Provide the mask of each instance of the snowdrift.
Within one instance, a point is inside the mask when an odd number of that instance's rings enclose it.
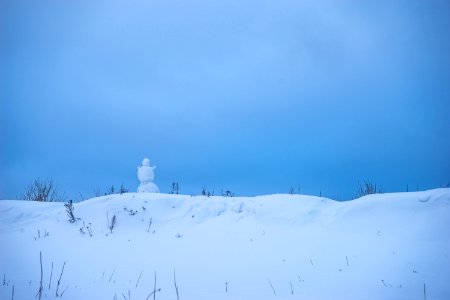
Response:
[[[40,253],[42,257],[42,299],[177,299],[177,289],[179,299],[423,299],[450,299],[450,189],[437,189],[423,192],[370,195],[353,201],[339,202],[324,198],[299,195],[272,195],[256,197],[212,197],[159,194],[131,193],[94,198],[74,205],[75,223],[69,222],[63,203],[44,203],[0,200],[0,274],[2,278],[0,289],[0,299],[38,299],[41,282]]]

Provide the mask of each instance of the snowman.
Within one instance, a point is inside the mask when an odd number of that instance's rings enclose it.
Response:
[[[150,160],[147,158],[145,158],[142,163],[142,165],[138,167],[138,170],[137,175],[140,182],[140,186],[138,188],[137,192],[155,193],[159,193],[159,189],[156,184],[153,183],[154,177],[154,170],[157,166],[150,166]]]

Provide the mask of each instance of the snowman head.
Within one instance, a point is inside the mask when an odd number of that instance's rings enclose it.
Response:
[[[150,165],[150,160],[147,158],[145,158],[142,162],[142,166],[144,166],[149,167]]]

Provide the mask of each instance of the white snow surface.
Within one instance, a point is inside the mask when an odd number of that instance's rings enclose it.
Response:
[[[64,261],[65,265],[58,289],[59,299],[152,299],[156,274],[156,299],[177,299],[174,283],[174,270],[180,299],[200,300],[231,299],[364,299],[368,300],[413,299],[450,299],[450,189],[438,189],[422,192],[382,194],[371,195],[351,201],[341,202],[319,197],[296,195],[273,195],[253,197],[212,197],[163,194],[131,193],[105,196],[74,204],[77,222],[69,223],[63,203],[45,203],[11,200],[0,201],[0,299],[11,299],[14,286],[14,299],[37,299],[41,276],[39,257],[42,252],[43,286],[42,299],[55,299],[58,282]],[[111,233],[108,226],[115,214],[117,222]]]

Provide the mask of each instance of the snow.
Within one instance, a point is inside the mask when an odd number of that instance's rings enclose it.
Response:
[[[214,197],[143,193],[131,193],[105,196],[74,204],[76,223],[70,223],[62,203],[44,203],[8,200],[0,201],[0,241],[1,245],[0,266],[0,299],[11,299],[14,285],[14,299],[35,299],[40,285],[40,267],[39,256],[42,252],[43,280],[43,299],[55,299],[58,279],[65,261],[65,266],[58,292],[65,299],[145,299],[153,292],[156,272],[156,299],[177,299],[174,283],[174,270],[180,299],[377,299],[450,299],[450,189],[438,189],[422,192],[369,195],[352,201],[341,202],[319,197],[299,195],[271,195],[255,197]],[[108,225],[115,214],[117,222],[111,233]]]

